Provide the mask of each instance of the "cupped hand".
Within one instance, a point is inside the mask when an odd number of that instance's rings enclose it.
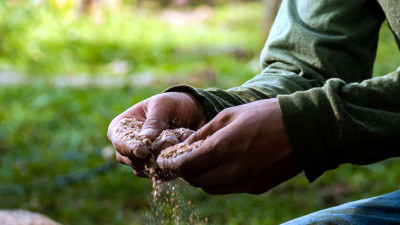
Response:
[[[229,108],[219,113],[216,117],[186,140],[190,143],[199,140],[206,139],[199,148],[171,159],[158,158],[157,162],[160,168],[176,172],[191,185],[201,188],[210,194],[246,193],[260,194],[291,178],[302,171],[299,161],[293,153],[283,122],[279,105],[277,99],[267,99]]]
[[[195,130],[203,126],[206,122],[201,105],[197,101],[191,94],[185,93],[170,92],[156,95],[136,104],[113,119],[109,126],[107,136],[114,146],[116,150],[116,157],[119,162],[127,165],[133,168],[134,172],[137,176],[146,177],[148,176],[144,173],[144,165],[151,153],[144,149],[134,149],[125,142],[117,138],[115,134],[115,129],[119,121],[125,118],[135,118],[139,121],[144,122],[140,135],[145,136],[150,139],[153,140],[164,130],[168,128],[176,128],[183,127]],[[168,143],[161,143],[164,147],[168,147]]]

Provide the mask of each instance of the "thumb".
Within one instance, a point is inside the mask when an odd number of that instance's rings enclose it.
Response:
[[[160,109],[160,108],[154,105],[149,105],[147,115],[141,131],[139,135],[144,136],[152,140],[154,140],[158,135],[159,137],[160,133],[168,127],[168,122],[170,117],[168,111]]]
[[[217,120],[213,120],[211,121],[200,129],[188,137],[185,141],[186,142],[189,144],[191,144],[197,141],[204,140],[206,139],[222,128],[223,128],[224,124],[219,123],[219,121]]]
[[[211,136],[215,133],[229,124],[234,118],[234,113],[232,113],[232,110],[225,110],[220,113],[213,119],[201,128],[186,139],[185,142],[191,144],[197,141],[207,139],[207,137]]]

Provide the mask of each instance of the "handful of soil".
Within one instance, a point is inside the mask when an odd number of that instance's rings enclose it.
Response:
[[[152,190],[153,200],[151,204],[152,215],[150,224],[205,224],[200,219],[200,213],[196,204],[192,204],[191,201],[186,202],[180,192],[179,183],[175,182],[163,182],[162,178],[168,180],[177,176],[177,171],[164,171],[159,168],[156,163],[157,156],[164,160],[170,159],[189,152],[199,147],[205,141],[199,141],[190,145],[182,142],[195,131],[184,128],[172,129],[165,130],[153,141],[139,134],[144,123],[133,118],[124,118],[118,124],[113,132],[116,138],[124,142],[130,150],[134,150],[138,153],[142,154],[142,158],[146,158],[145,169],[145,173],[153,180]],[[205,221],[207,225],[207,217]]]
[[[171,146],[162,151],[158,157],[162,158],[164,160],[174,158],[180,155],[190,152],[195,149],[200,147],[204,141],[205,140],[201,140],[188,145],[190,144],[184,143],[180,143],[173,146]]]
[[[145,166],[145,171],[151,178],[155,177],[158,178],[155,170],[160,170],[157,166],[156,161],[157,157],[161,157],[163,160],[173,158],[191,151],[201,146],[204,141],[203,140],[192,143],[193,144],[182,143],[188,136],[194,132],[194,131],[185,128],[169,129],[165,130],[153,141],[146,137],[139,135],[143,125],[143,122],[136,120],[136,118],[123,118],[118,124],[115,130],[115,137],[124,142],[131,149],[136,149],[137,154],[141,155],[143,158],[147,158],[147,162]]]

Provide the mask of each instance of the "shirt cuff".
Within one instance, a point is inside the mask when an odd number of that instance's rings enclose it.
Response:
[[[164,93],[167,92],[183,92],[190,93],[200,104],[203,107],[205,116],[207,121],[209,121],[213,118],[218,114],[217,106],[213,103],[211,96],[208,96],[213,95],[204,90],[190,86],[191,85],[179,84],[181,85],[177,85],[170,87],[163,91]]]

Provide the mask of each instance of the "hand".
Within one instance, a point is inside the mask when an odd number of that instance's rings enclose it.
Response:
[[[121,119],[134,117],[138,120],[144,122],[141,133],[140,134],[145,136],[153,141],[164,129],[183,127],[195,130],[203,126],[206,122],[201,105],[197,101],[191,94],[185,93],[170,92],[153,96],[143,101],[136,104],[113,119],[109,126],[107,136],[114,146],[116,150],[116,157],[119,162],[127,165],[133,168],[135,175],[143,177],[148,177],[144,172],[144,165],[150,154],[147,150],[139,149],[130,149],[125,142],[115,138],[113,130]],[[168,145],[164,145],[163,146],[168,147]]]
[[[171,159],[158,159],[157,162],[160,168],[177,172],[184,179],[193,186],[200,187],[209,194],[216,194],[239,193],[245,192],[255,194],[260,194],[295,176],[302,170],[299,161],[293,153],[283,122],[277,99],[267,99],[226,109],[221,112],[211,121],[187,139],[190,144],[198,140],[207,139],[199,148]]]

